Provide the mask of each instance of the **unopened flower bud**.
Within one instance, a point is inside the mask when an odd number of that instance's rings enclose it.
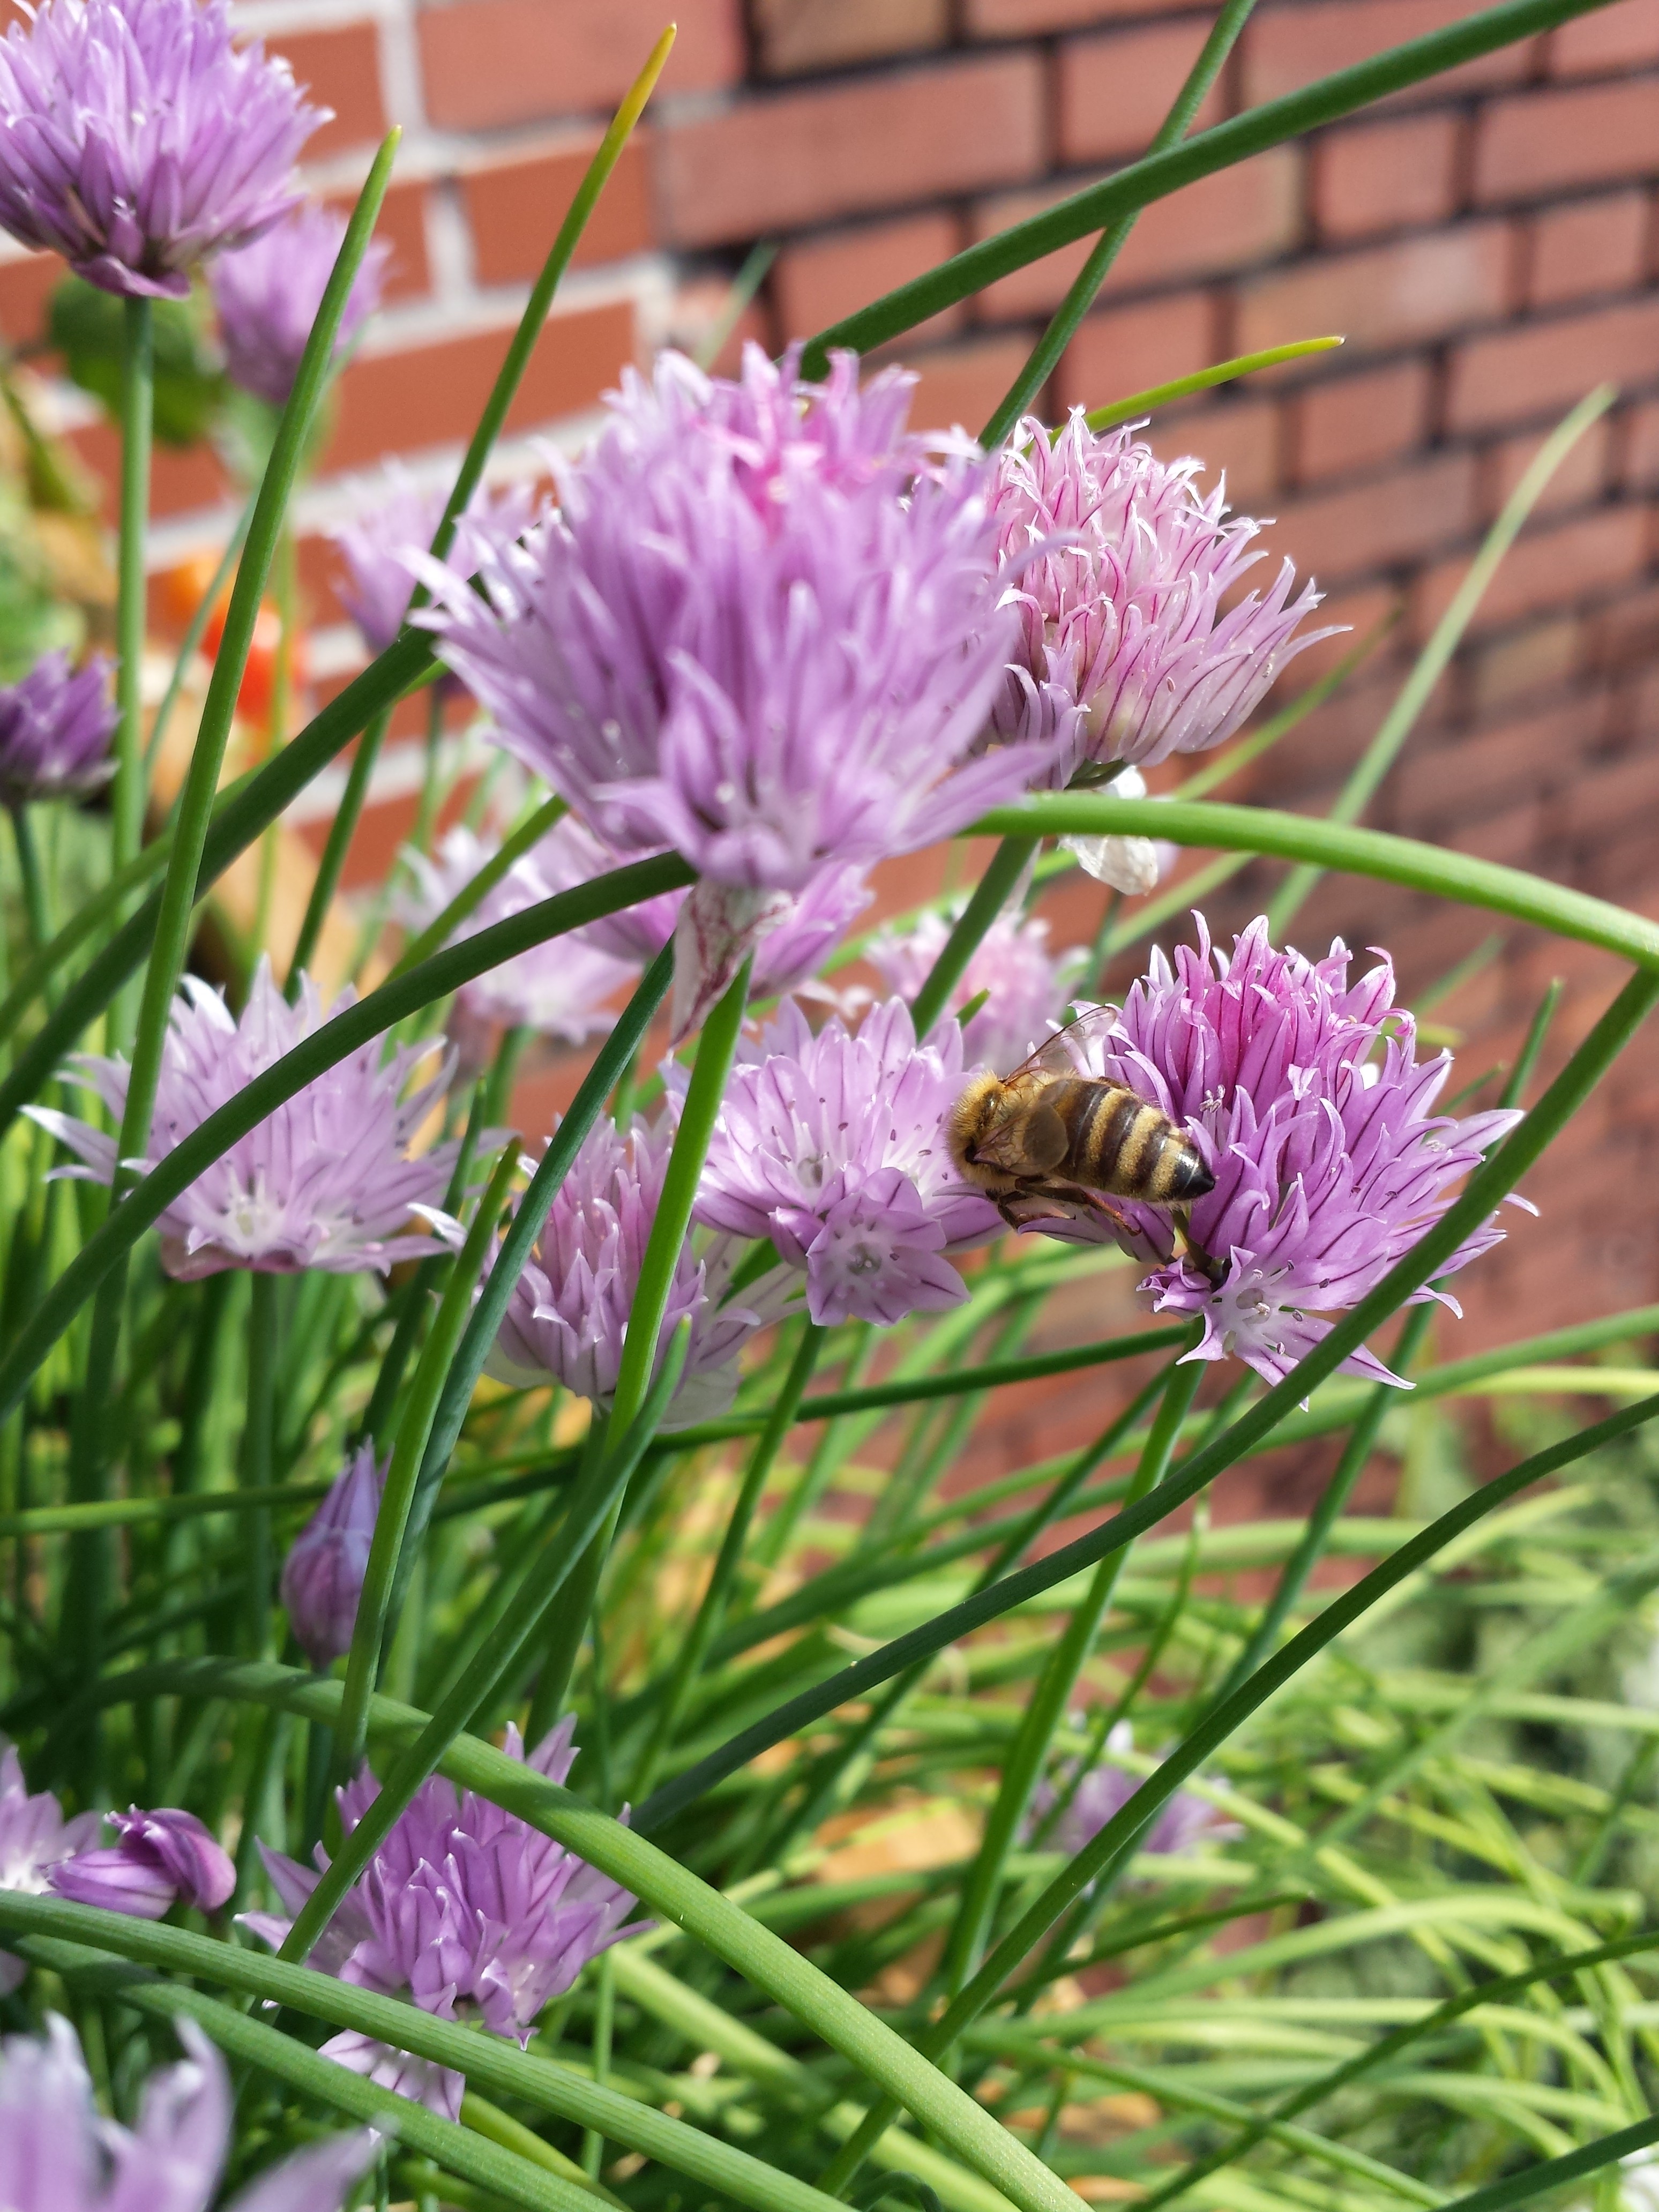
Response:
[[[236,1886],[234,1864],[198,1818],[176,1808],[148,1812],[134,1807],[126,1814],[108,1816],[118,1838],[114,1844],[82,1852],[51,1868],[50,1878],[54,1892],[73,1901],[139,1917],[160,1919],[178,1899],[210,1912],[227,1903]]]
[[[323,1667],[349,1651],[388,1464],[376,1461],[372,1442],[368,1442],[342,1471],[289,1552],[281,1574],[280,1594],[295,1636],[314,1666]]]

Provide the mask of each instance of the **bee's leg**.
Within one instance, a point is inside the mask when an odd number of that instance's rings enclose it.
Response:
[[[1218,1286],[1225,1279],[1226,1265],[1218,1261],[1196,1242],[1192,1233],[1190,1224],[1190,1208],[1184,1206],[1173,1206],[1168,1210],[1180,1236],[1183,1255],[1214,1285]]]

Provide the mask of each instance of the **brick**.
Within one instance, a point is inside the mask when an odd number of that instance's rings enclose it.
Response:
[[[1583,738],[1582,708],[1558,705],[1428,749],[1410,744],[1389,781],[1393,814],[1405,834],[1443,836],[1465,823],[1521,801],[1529,804],[1551,794],[1571,775],[1573,757]]]
[[[1554,619],[1531,622],[1517,632],[1493,641],[1472,655],[1465,672],[1468,702],[1475,716],[1484,717],[1510,703],[1534,698],[1566,683],[1577,671],[1583,656],[1583,625],[1577,616],[1564,615]]]
[[[184,449],[156,443],[153,455],[150,507],[153,516],[159,519],[219,504],[229,495],[230,484],[213,448],[205,443]],[[105,512],[112,523],[116,515],[115,488],[119,477],[119,441],[114,424],[103,416],[70,433],[68,441],[100,483]]]
[[[950,30],[948,0],[755,0],[752,15],[760,67],[766,75],[784,76],[945,45]]]
[[[1645,193],[1630,191],[1540,211],[1531,226],[1526,298],[1534,307],[1560,305],[1598,294],[1638,288],[1644,274],[1651,206]]]
[[[298,82],[308,88],[313,103],[332,108],[335,116],[307,141],[306,158],[314,159],[346,148],[380,141],[389,127],[380,96],[377,27],[372,20],[333,28],[295,33],[268,40],[269,48],[288,58]]]
[[[1659,664],[1659,583],[1645,582],[1633,591],[1616,598],[1595,611],[1591,626],[1594,641],[1592,664],[1601,674],[1618,674],[1632,669],[1645,673]]]
[[[44,331],[50,294],[65,273],[64,262],[53,253],[33,253],[0,260],[0,337],[10,349],[39,337]]]
[[[601,8],[586,0],[452,0],[452,4],[422,8],[416,19],[428,121],[441,128],[473,130],[612,107],[627,89],[662,31],[664,15],[656,0],[610,0]],[[738,81],[744,69],[739,0],[686,0],[676,11],[679,32],[661,81],[661,94],[713,91]]]
[[[1459,829],[1453,840],[1456,850],[1500,866],[1521,867],[1536,865],[1546,828],[1546,811],[1540,801],[1528,801]]]
[[[326,457],[330,468],[362,467],[388,453],[453,441],[470,434],[499,368],[509,331],[506,326],[404,351],[359,356],[341,380],[337,428]],[[550,422],[592,405],[635,353],[632,305],[620,302],[550,317],[508,416],[508,428]]]
[[[1442,222],[1453,213],[1456,201],[1459,118],[1451,113],[1410,116],[1325,134],[1316,143],[1313,204],[1319,233],[1328,241],[1345,242],[1391,230]]]
[[[923,429],[946,428],[958,425],[975,433],[989,416],[1022,368],[1034,335],[1018,334],[975,338],[945,349],[907,354],[906,365],[919,373],[920,381],[909,416],[912,425]]]
[[[1091,27],[1108,17],[1141,16],[1188,8],[1190,0],[965,0],[962,16],[966,34],[975,38],[1019,38],[1065,30]]]
[[[963,243],[955,217],[943,213],[930,213],[830,234],[787,245],[775,265],[771,281],[784,337],[807,336],[846,316],[883,293],[912,279],[952,255]],[[941,334],[962,325],[966,309],[959,306],[918,327],[917,337]]]
[[[1415,360],[1315,385],[1297,393],[1290,403],[1291,471],[1295,482],[1305,485],[1375,468],[1417,446],[1427,425],[1431,379],[1427,363]]]
[[[1626,483],[1633,489],[1659,489],[1659,401],[1650,401],[1631,410],[1625,430],[1624,475]],[[10,330],[3,307],[0,305],[0,328]]]
[[[1638,505],[1613,507],[1523,535],[1508,553],[1484,596],[1474,627],[1488,629],[1570,604],[1642,574],[1647,560],[1647,515]],[[1438,566],[1420,581],[1419,601],[1425,623],[1437,621],[1467,569],[1466,559]]]
[[[1352,577],[1411,561],[1466,535],[1476,516],[1477,467],[1474,456],[1460,453],[1440,455],[1408,467],[1397,468],[1364,484],[1297,500],[1280,507],[1279,542],[1304,572],[1316,572],[1322,580]]]
[[[1189,294],[1095,313],[1085,319],[1061,361],[1055,378],[1060,404],[1098,407],[1188,373],[1216,357],[1217,335],[1212,304],[1202,296]]]
[[[662,234],[672,244],[696,246],[757,237],[799,224],[1021,179],[1042,168],[1043,157],[1042,78],[1036,54],[985,55],[750,101],[725,113],[664,126],[656,135],[657,188]]]
[[[1249,22],[1242,40],[1245,105],[1252,105],[1282,95],[1324,76],[1466,18],[1468,11],[1462,0],[1315,0],[1315,4],[1265,9]],[[1437,77],[1402,96],[1441,98],[1446,91],[1518,82],[1531,68],[1530,42],[1504,49]]]
[[[1549,39],[1549,72],[1555,77],[1601,75],[1659,63],[1659,0],[1620,0],[1620,4],[1600,8],[1593,13],[1558,27]]]
[[[472,237],[475,273],[480,284],[494,285],[530,279],[538,271],[599,143],[598,132],[586,138],[524,158],[493,162],[462,174],[459,187]],[[645,250],[652,243],[648,175],[645,149],[636,137],[624,150],[583,233],[574,258],[576,267],[615,261]]]
[[[1472,338],[1457,348],[1451,360],[1446,401],[1449,424],[1454,430],[1492,427],[1565,410],[1602,377],[1622,385],[1649,383],[1659,356],[1659,300],[1649,299]]]
[[[1659,174],[1659,77],[1599,85],[1537,91],[1494,103],[1480,118],[1474,165],[1475,197],[1483,203],[1542,198],[1562,187]]]
[[[1224,474],[1229,502],[1234,508],[1272,501],[1279,483],[1279,411],[1278,402],[1266,396],[1247,396],[1242,392],[1196,408],[1183,408],[1172,416],[1155,415],[1146,435],[1156,452],[1167,461],[1193,454],[1201,459],[1207,483]]]
[[[1061,158],[1073,164],[1144,151],[1158,128],[1201,49],[1208,27],[1206,21],[1183,20],[1065,42],[1058,53],[1059,133]],[[1200,130],[1221,118],[1223,108],[1218,83],[1207,96],[1194,126]]]
[[[1635,820],[1650,826],[1659,801],[1659,758],[1649,749],[1614,763],[1583,764],[1565,785],[1560,798],[1563,830],[1570,836],[1601,836],[1629,826]]]
[[[1296,149],[1269,151],[1220,175],[1200,179],[1142,211],[1103,288],[1105,296],[1195,276],[1231,271],[1275,255],[1295,244],[1301,225],[1301,164]],[[992,319],[1053,310],[1092,250],[1091,237],[1031,264],[991,285],[979,297],[979,312]],[[987,237],[1054,204],[1057,194],[1003,195],[976,210],[975,237]]]
[[[383,295],[389,303],[424,295],[431,289],[425,227],[427,185],[423,180],[393,184],[386,192],[376,228],[375,236],[391,248],[385,272]],[[326,195],[342,214],[349,215],[356,198],[352,193]]]
[[[1395,345],[1443,335],[1501,313],[1508,283],[1509,243],[1504,225],[1470,224],[1367,249],[1311,260],[1241,286],[1233,338],[1241,353],[1322,332],[1341,332],[1352,346]]]
[[[1584,505],[1599,498],[1607,485],[1613,462],[1613,427],[1605,416],[1585,431],[1553,472],[1534,507],[1534,514],[1547,514]],[[1534,433],[1502,441],[1486,454],[1483,505],[1488,516],[1496,515],[1539,452],[1540,439]]]

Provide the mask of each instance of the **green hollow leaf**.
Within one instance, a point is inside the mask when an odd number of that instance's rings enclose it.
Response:
[[[1127,167],[1109,179],[966,250],[816,335],[803,355],[803,374],[822,375],[832,346],[868,352],[995,281],[1192,183],[1430,77],[1604,6],[1607,0],[1508,0],[1502,4],[1362,62]]]
[[[429,2156],[447,2171],[478,2184],[525,2212],[594,2212],[592,2193],[378,2085],[278,2030],[176,1981],[154,1978],[139,1968],[79,1944],[44,1936],[29,1939],[32,1956],[76,1984],[169,2024],[181,2015],[192,2020],[228,2054]]]
[[[515,2045],[324,1973],[209,1937],[54,1899],[0,1891],[0,1923],[20,1935],[44,1935],[106,1952],[171,1976],[207,1981],[244,1996],[289,2008],[337,2030],[354,2030],[463,2073],[471,2085],[558,2118],[600,2129],[609,2138],[761,2212],[829,2212],[834,2200],[734,2147],[553,2061],[518,2051]]]
[[[932,2131],[952,2156],[1000,2189],[1019,2212],[1076,2212],[1076,2197],[979,2103],[916,2052],[913,2045],[784,1942],[645,1838],[488,1744],[462,1735],[447,1751],[440,1769],[462,1788],[475,1790],[606,1873],[779,2004]],[[338,1715],[340,1686],[272,1662],[241,1662],[216,1657],[137,1669],[100,1687],[109,1703],[166,1691],[270,1705],[331,1725]],[[428,1717],[415,1709],[378,1696],[369,1708],[370,1740],[403,1746],[418,1735]]]
[[[1132,835],[1161,839],[1178,844],[1311,862],[1323,869],[1385,880],[1459,903],[1504,914],[1618,954],[1644,971],[1659,970],[1659,922],[1534,875],[1423,842],[1354,826],[1263,809],[1212,802],[1127,799],[1100,792],[1036,794],[1019,805],[997,808],[981,817],[969,834],[1005,836]]]
[[[675,855],[665,855],[629,866],[538,903],[431,957],[396,982],[388,982],[329,1020],[207,1119],[153,1169],[110,1215],[53,1285],[0,1365],[0,1405],[9,1409],[80,1306],[159,1215],[213,1160],[317,1077],[414,1012],[518,953],[600,917],[694,881],[694,872]]]

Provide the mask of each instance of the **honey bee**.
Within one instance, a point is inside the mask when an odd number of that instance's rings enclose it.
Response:
[[[1216,1280],[1223,1271],[1191,1238],[1188,1218],[1189,1205],[1214,1188],[1214,1178],[1194,1142],[1162,1110],[1125,1085],[1082,1073],[1069,1048],[1115,1021],[1114,1010],[1097,1007],[1057,1032],[1007,1077],[975,1077],[957,1102],[946,1128],[951,1152],[960,1173],[991,1197],[1012,1228],[1083,1207],[1103,1213],[1127,1233],[1131,1226],[1109,1201],[1113,1197],[1161,1206],[1170,1212],[1193,1262]]]

